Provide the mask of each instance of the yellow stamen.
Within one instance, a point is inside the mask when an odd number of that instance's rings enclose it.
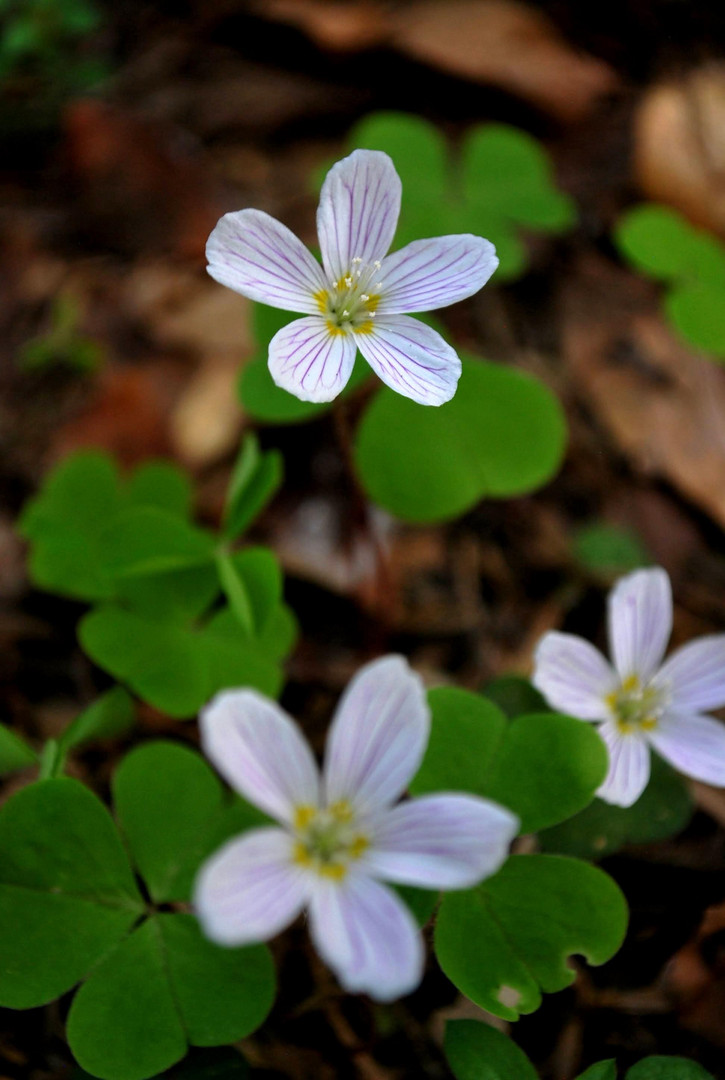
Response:
[[[318,872],[322,877],[330,879],[334,881],[342,881],[345,877],[347,873],[346,867],[340,864],[332,863],[327,864],[323,864],[318,867]]]
[[[301,805],[295,808],[294,819],[294,827],[297,829],[304,829],[313,821],[317,813],[316,807],[309,805]]]
[[[352,821],[353,813],[351,805],[347,800],[338,800],[330,805],[328,809],[331,816],[337,821],[342,823]]]
[[[298,864],[306,868],[311,868],[314,864],[313,860],[304,844],[298,841],[293,848],[293,861]]]
[[[369,847],[369,841],[364,835],[359,835],[354,838],[351,843],[348,850],[349,857],[352,859],[359,859]]]
[[[313,298],[316,302],[321,313],[326,313],[329,298],[328,291],[322,289],[313,294]]]

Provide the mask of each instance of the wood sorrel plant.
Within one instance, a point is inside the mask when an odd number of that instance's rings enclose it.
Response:
[[[660,668],[671,619],[670,585],[662,570],[643,572],[621,582],[611,598],[614,669],[586,642],[549,634],[539,649],[535,681],[557,713],[527,684],[506,715],[501,686],[488,697],[449,686],[427,691],[402,657],[379,658],[357,673],[337,708],[322,772],[294,722],[270,699],[282,688],[282,661],[294,641],[294,622],[282,599],[281,571],[271,551],[237,544],[281,480],[281,459],[247,438],[235,468],[219,535],[192,523],[187,479],[170,465],[147,465],[123,480],[103,454],[77,454],[52,473],[21,519],[36,585],[94,605],[81,622],[80,641],[91,657],[142,699],[180,720],[199,711],[205,753],[238,794],[231,796],[197,750],[172,741],[143,742],[123,757],[111,782],[113,813],[84,784],[62,775],[69,755],[85,742],[128,732],[133,707],[127,690],[112,688],[40,752],[0,727],[0,773],[38,765],[41,781],[20,789],[0,809],[0,1006],[29,1009],[72,992],[66,1035],[80,1066],[101,1080],[145,1080],[181,1061],[188,1048],[233,1044],[262,1025],[275,999],[274,967],[265,943],[306,910],[314,946],[345,988],[386,1002],[415,989],[425,971],[423,927],[437,910],[432,950],[452,984],[483,1008],[512,1022],[573,981],[572,954],[603,964],[624,938],[628,910],[618,886],[596,865],[558,853],[556,833],[592,810],[596,793],[635,796],[644,785],[648,741],[689,774],[723,783],[723,737],[714,720],[689,714],[722,701],[722,637],[687,646]],[[461,363],[438,333],[400,313],[453,302],[480,289],[496,263],[490,244],[471,234],[417,242],[388,257],[401,195],[394,167],[385,153],[365,150],[335,165],[323,189],[319,219],[324,269],[284,227],[255,210],[226,216],[209,241],[212,274],[242,292],[306,315],[271,338],[270,365],[277,380],[307,398],[323,403],[343,388],[358,347],[409,413],[385,413],[391,396],[379,397],[386,426],[446,459],[452,415],[465,429],[452,469],[469,473],[452,503],[445,503],[447,477],[432,486],[423,468],[413,479],[437,498],[432,518],[452,515],[482,496],[481,476],[491,477],[468,442],[487,394],[520,408],[526,397],[550,437],[548,471],[561,453],[563,427],[538,390],[473,359]],[[456,1076],[527,1080],[533,1067],[508,1038],[481,1024],[448,1027],[445,1050]],[[493,471],[495,494],[510,494],[531,484],[504,454],[503,480]],[[507,854],[516,835],[539,836],[548,853]],[[627,1080],[669,1076],[665,1058],[630,1069]],[[599,1061],[579,1080],[616,1080],[616,1064]],[[634,745],[636,785],[619,772]],[[378,420],[362,443],[370,460]],[[606,738],[580,719],[601,720]]]

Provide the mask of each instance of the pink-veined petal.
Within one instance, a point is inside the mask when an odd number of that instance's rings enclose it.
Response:
[[[234,946],[270,939],[295,920],[310,897],[309,874],[294,863],[292,856],[293,838],[281,828],[265,828],[252,831],[229,841],[204,863],[196,880],[193,903],[206,937],[221,945]]]
[[[634,804],[646,788],[650,774],[650,751],[648,743],[638,733],[621,733],[613,723],[605,723],[598,729],[607,747],[609,754],[609,769],[606,779],[596,793],[602,800],[626,808]]]
[[[386,315],[378,319],[370,332],[355,334],[358,348],[380,379],[398,393],[424,405],[442,405],[454,396],[461,373],[461,362],[456,352],[436,331],[417,320],[404,315]]]
[[[660,755],[682,773],[690,778],[720,787],[725,787],[725,725],[713,718],[694,714],[668,712],[661,717],[656,728],[649,735],[650,741]]]
[[[702,637],[677,649],[667,660],[655,677],[655,683],[667,690],[669,703],[675,712],[695,712],[725,706],[725,634]]]
[[[583,720],[603,720],[608,718],[609,710],[605,702],[606,697],[618,684],[616,673],[599,651],[587,641],[575,635],[558,632],[549,632],[543,636],[536,649],[535,656],[535,669],[532,682],[553,708]]]
[[[643,684],[651,679],[663,658],[672,627],[672,597],[670,579],[661,567],[636,571],[620,580],[610,594],[608,604],[608,624],[611,656],[622,680],[635,674]]]
[[[295,320],[277,332],[270,342],[268,364],[274,383],[304,401],[325,402],[333,400],[344,388],[350,378],[356,354],[356,344],[351,334],[331,331],[326,321],[319,316]]]
[[[349,874],[342,883],[320,881],[315,883],[309,911],[310,934],[317,951],[334,972],[343,987],[351,993],[365,992],[375,999],[384,1002],[395,1000],[416,988],[422,977],[424,954],[422,937],[409,910],[391,889],[361,874]]]
[[[199,716],[203,751],[230,785],[247,799],[283,823],[293,822],[296,806],[317,806],[319,799],[319,775],[316,763],[308,745],[296,723],[274,702],[253,690],[232,690],[219,693]]]
[[[430,713],[422,681],[401,656],[388,656],[366,665],[355,676],[342,697],[328,735],[323,777],[327,805],[340,801],[348,801],[359,814],[375,813],[391,804],[400,796],[420,765],[430,734]]]
[[[434,889],[458,889],[469,888],[497,871],[507,858],[510,844],[518,833],[519,820],[511,812],[491,801],[460,793],[443,793],[414,799],[393,807],[376,822],[370,851],[365,854],[365,868],[375,876],[394,882]]]
[[[206,248],[209,274],[220,283],[251,299],[284,310],[310,314],[320,311],[315,295],[328,287],[322,269],[301,241],[288,228],[266,213],[252,208],[224,215],[211,233]]]
[[[378,313],[393,314],[427,311],[447,306],[470,296],[479,291],[492,275],[499,263],[493,244],[483,238],[468,233],[414,241],[402,249],[387,256],[383,262],[380,273],[382,284]]]
[[[331,167],[323,184],[317,216],[318,237],[324,266],[331,281],[336,282],[354,269],[352,259],[358,259],[363,268],[383,258],[391,245],[399,217],[401,198],[401,182],[390,157],[381,151],[357,150]]]

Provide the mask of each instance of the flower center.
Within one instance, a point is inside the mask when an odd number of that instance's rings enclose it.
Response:
[[[331,288],[321,290],[314,296],[332,334],[353,332],[360,333],[372,333],[377,308],[383,283],[379,278],[381,263],[377,260],[371,264],[365,264],[360,257],[354,257],[350,268]]]
[[[294,850],[294,860],[300,865],[313,870],[321,876],[340,881],[346,876],[349,862],[360,858],[369,845],[369,839],[355,827],[352,808],[347,802],[340,801],[325,809],[309,806],[297,807],[294,823],[296,839]]]
[[[666,690],[651,684],[642,685],[637,675],[631,675],[623,680],[619,688],[608,695],[605,699],[619,730],[624,734],[654,730],[666,705]]]

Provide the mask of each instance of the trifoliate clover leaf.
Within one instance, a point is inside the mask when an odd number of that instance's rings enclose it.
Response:
[[[574,859],[541,855],[516,856],[510,857],[498,874],[474,889],[446,894],[440,907],[435,934],[435,951],[442,969],[458,989],[483,1008],[509,1021],[538,1009],[542,992],[552,993],[571,984],[576,975],[566,961],[571,954],[580,954],[595,966],[611,958],[621,945],[627,925],[627,905],[617,885],[600,869]]]

